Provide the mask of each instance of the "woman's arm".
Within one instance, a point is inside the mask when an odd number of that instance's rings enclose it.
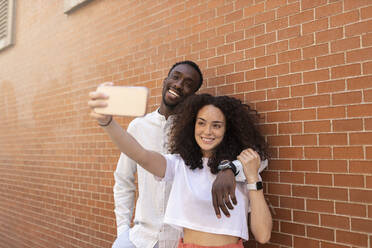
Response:
[[[263,190],[250,190],[249,193],[250,206],[251,210],[250,216],[250,227],[253,234],[256,240],[260,243],[265,243],[269,241],[271,236],[272,226],[272,219],[270,211],[264,197]],[[243,170],[246,177],[248,183],[253,184],[259,181],[258,175],[258,171],[260,164],[260,157],[258,153],[251,149],[246,149],[237,157],[243,165]]]
[[[102,93],[96,91],[89,94],[91,100],[87,103],[92,110],[90,114],[93,118],[97,119],[99,125],[101,125],[114,143],[118,147],[120,151],[124,153],[133,160],[137,162],[140,166],[156,176],[163,178],[165,174],[166,166],[166,161],[164,157],[159,153],[152,151],[144,149],[137,141],[114,120],[112,116],[104,115],[96,113],[94,109],[98,107],[105,107],[106,105],[105,99],[109,98]]]

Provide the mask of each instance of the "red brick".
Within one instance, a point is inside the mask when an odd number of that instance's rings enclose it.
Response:
[[[348,25],[345,28],[345,33],[346,37],[349,37],[366,33],[372,31],[372,20],[367,20],[369,21],[359,22],[354,24]]]
[[[310,159],[327,159],[332,158],[332,153],[330,148],[328,147],[305,147],[305,158]]]
[[[372,190],[366,190],[350,189],[350,201],[357,202],[367,203],[371,204],[372,202]]]
[[[327,94],[323,94],[325,95],[308,96],[304,98],[304,107],[312,107],[329,105],[330,101],[330,96]]]
[[[305,228],[304,225],[287,222],[283,222],[283,220],[280,224],[280,228],[281,232],[286,233],[297,235],[304,236],[305,232]]]
[[[310,9],[327,4],[327,0],[302,0],[301,3],[301,10]]]
[[[326,5],[318,7],[315,10],[315,16],[317,19],[334,15],[342,12],[343,6],[342,7],[342,2],[339,1],[337,2]]]
[[[304,85],[292,86],[291,89],[291,95],[292,97],[299,96],[311,95],[315,93],[316,91],[316,89],[315,84],[306,84]]]
[[[347,107],[347,113],[349,117],[353,117],[368,116],[372,116],[372,104],[362,104],[360,105],[352,105]]]
[[[235,72],[245,71],[251,69],[255,68],[254,67],[254,61],[252,60],[245,60],[235,63]],[[249,80],[248,78],[247,80]]]
[[[348,38],[335,41],[331,42],[331,52],[333,53],[343,51],[352,50],[350,49],[360,48],[360,37],[350,37],[352,38]]]
[[[266,23],[272,20],[275,20],[275,12],[273,9],[272,11],[260,13],[258,14],[254,17],[254,21],[255,25],[262,23]]]
[[[261,101],[266,99],[266,95],[265,91],[251,91],[253,92],[249,92],[245,94],[246,99],[248,99],[250,103],[251,102]]]
[[[372,74],[372,62],[367,62],[363,63],[363,70],[364,74]]]
[[[312,198],[317,198],[318,196],[318,188],[313,186],[302,186],[294,185],[292,186],[293,190],[293,196],[301,197]]]
[[[261,4],[258,4],[244,8],[244,15],[245,17],[250,16],[254,16],[258,14],[259,13],[265,12],[264,11],[264,3],[259,3]]]
[[[310,33],[312,34],[304,35],[299,37],[293,38],[289,40],[289,48],[292,49],[300,48],[312,45],[313,43],[314,45],[314,34]]]
[[[344,120],[334,120],[333,123],[333,131],[339,132],[340,131],[358,131],[363,129],[363,120],[361,119],[348,119]]]
[[[345,160],[320,160],[319,163],[319,171],[322,172],[332,172],[336,173],[336,172],[340,173],[344,172],[344,173],[348,172],[347,163]]]
[[[306,202],[307,210],[310,211],[314,211],[324,213],[333,213],[334,211],[334,204],[332,201],[316,200],[307,199]]]
[[[239,51],[239,50],[243,50],[245,49],[254,47],[254,39],[252,38],[250,39],[246,39],[239,41],[235,43],[235,49]]]
[[[281,76],[278,77],[278,85],[279,87],[291,85],[297,85],[301,83],[302,82],[302,78],[301,73],[294,73],[296,74],[292,74]]]
[[[350,144],[353,145],[363,145],[372,144],[372,132],[362,132],[360,133],[353,133],[349,134],[350,136]]]
[[[362,89],[369,88],[371,87],[372,77],[372,76],[363,76],[361,77],[351,78],[347,80],[347,86],[348,90]]]
[[[333,80],[335,81],[321,82],[317,83],[317,89],[318,93],[326,93],[344,91],[346,87],[346,85],[345,80]]]
[[[317,161],[315,160],[292,160],[292,167],[293,171],[317,171]]]
[[[269,65],[275,64],[276,62],[276,55],[271,55],[267,56],[261,57],[255,59],[255,63],[256,67],[263,67]]]
[[[346,62],[349,63],[363,61],[372,60],[372,47],[370,48],[365,48],[351,51],[346,53]]]
[[[363,176],[359,175],[349,175],[339,174],[335,174],[334,177],[334,185],[336,186],[355,187],[364,187],[364,180]]]
[[[359,19],[359,12],[356,10],[352,11],[351,11],[334,16],[333,15],[330,19],[330,25],[331,27],[340,26],[344,26],[347,24],[354,23],[358,21]]]
[[[301,184],[304,184],[304,173],[296,172],[280,172],[280,182],[283,183]]]
[[[287,4],[287,1],[285,0],[276,0],[274,1],[266,2],[265,4],[266,10],[269,10],[274,9]]]
[[[278,8],[277,13],[278,17],[289,16],[296,13],[300,12],[300,4],[299,2],[295,2],[295,3],[282,6],[283,7]]]
[[[318,239],[323,240],[334,241],[335,239],[335,231],[332,229],[324,228],[313,226],[307,226],[307,234],[309,237]]]
[[[288,98],[289,96],[289,88],[287,87],[282,87],[284,88],[279,88],[269,89],[267,92],[267,98],[269,99],[273,99]]]
[[[238,72],[240,73],[235,73],[228,75],[226,75],[226,83],[232,83],[243,82],[244,80],[244,73],[242,72]],[[237,91],[239,91],[238,88]]]
[[[316,119],[316,110],[314,109],[305,109],[303,110],[295,110],[291,111],[291,121],[308,120],[312,120]]]
[[[369,7],[361,8],[360,12],[361,10],[361,19],[368,19],[372,17],[372,6],[367,6]]]
[[[270,194],[279,195],[289,195],[290,193],[290,185],[288,184],[281,184],[271,183],[270,185],[269,183],[268,191]]]
[[[309,121],[304,123],[304,132],[307,133],[313,133],[330,132],[331,130],[331,126],[330,121],[326,120],[324,121]]]
[[[372,161],[350,161],[350,166],[349,164],[350,172],[351,173],[355,173],[368,174],[372,174]]]
[[[263,56],[265,55],[265,47],[263,46],[261,47],[260,47],[248,49],[245,52],[245,57],[249,59],[252,58]]]
[[[330,53],[329,52],[328,44],[320,44],[322,45],[317,45],[304,48],[303,49],[303,58],[308,59],[306,58],[310,58],[317,57],[323,55]]]
[[[331,29],[317,33],[316,34],[316,43],[320,43],[327,42],[335,40],[339,40],[339,39],[343,38],[343,29],[341,28],[334,28],[336,29]]]
[[[303,79],[304,83],[312,82],[316,82],[328,80],[330,76],[330,74],[329,69],[323,69],[321,70],[317,70],[308,72],[304,72],[303,75]]]
[[[272,232],[270,242],[278,244],[281,244],[287,246],[292,247],[292,235],[287,235],[282,233]]]
[[[368,233],[372,230],[372,220],[368,219],[352,218],[351,221],[351,230],[356,231]]]
[[[277,110],[277,102],[275,101],[265,101],[263,102],[258,102],[256,105],[256,107],[257,111],[261,112]]]
[[[289,25],[292,26],[294,25],[303,23],[308,22],[314,19],[314,11],[313,9],[309,9],[311,10],[304,11],[297,14],[293,15],[289,17]]]
[[[226,42],[228,43],[237,41],[245,39],[244,38],[244,32],[242,29],[241,31],[237,31],[232,33],[227,34],[226,37]]]
[[[292,247],[299,247],[316,248],[320,248],[320,242],[318,240],[308,239],[310,238],[305,238],[297,236],[294,236],[294,246]]]
[[[266,53],[269,55],[275,53],[275,54],[283,51],[287,51],[288,49],[288,41],[286,40],[284,41],[282,41],[270,44],[266,46]]]
[[[281,208],[285,208],[296,209],[303,210],[305,205],[304,200],[300,198],[286,197],[282,196],[281,198],[280,196],[280,206]]]
[[[226,55],[224,54],[232,53],[234,50],[234,45],[232,44],[228,45],[224,45],[219,47],[217,47],[217,56]]]
[[[319,145],[347,145],[348,140],[348,136],[345,134],[335,133],[331,133],[333,134],[320,134],[319,137]]]
[[[315,68],[315,59],[305,59],[307,60],[302,60],[290,63],[290,71],[293,72],[304,71],[311,70]]]
[[[302,128],[302,124],[299,122],[293,122],[289,123],[280,123],[279,126],[279,133],[282,134],[298,133],[301,132]]]
[[[247,17],[249,18],[244,18],[240,20],[235,23],[235,29],[236,31],[241,30],[242,30],[252,27],[254,23],[254,18],[252,17]]]
[[[293,211],[293,220],[298,223],[311,224],[315,225],[319,225],[319,214],[315,213],[313,213],[302,211]]]
[[[367,213],[365,205],[352,203],[336,202],[336,213],[338,214],[352,216],[366,217],[366,213]],[[345,228],[347,228],[350,226],[348,225],[347,224]]]
[[[286,147],[288,148],[282,147],[284,148],[279,148],[279,157],[282,158],[295,158],[300,159],[298,158],[303,158],[303,149],[299,147]]]
[[[264,24],[261,24],[261,25],[250,27],[249,28],[245,30],[245,38],[248,38],[255,37],[259,35],[261,35],[265,33],[265,28]]]
[[[243,11],[244,10],[240,9],[227,15],[225,15],[225,23],[228,23],[233,22],[239,20],[243,17]]]
[[[332,215],[321,215],[321,222],[322,226],[332,227],[334,228],[349,229],[350,227],[350,223],[349,218],[340,216]]]
[[[372,102],[372,90],[364,90],[363,93],[364,98],[364,102]]]
[[[288,39],[291,38],[300,36],[301,32],[301,29],[300,25],[297,25],[297,26],[286,28],[287,29],[278,30],[278,40]]]
[[[300,49],[296,49],[296,50],[287,51],[282,53],[279,53],[278,56],[278,63],[292,62],[293,61],[300,60],[301,58],[301,51]]]
[[[353,64],[349,65],[340,66],[332,68],[331,69],[331,77],[334,78],[339,78],[343,77],[356,76],[361,74],[361,68],[360,64]]]
[[[232,64],[228,65],[222,65],[217,67],[217,76],[225,75],[233,72],[234,70],[234,65]]]
[[[317,60],[317,66],[318,68],[329,67],[337,65],[344,64],[345,62],[345,58],[343,53],[338,53],[340,54],[334,54],[326,56],[318,57]]]
[[[336,230],[336,241],[339,242],[354,245],[358,246],[362,246],[367,247],[368,241],[368,235],[365,234],[355,233],[347,231]]]
[[[352,146],[354,147],[334,147],[333,150],[333,154],[335,159],[363,159],[364,157],[363,147],[356,147]]]
[[[363,6],[370,5],[370,1],[368,0],[361,0],[357,1],[349,0],[345,0],[344,2],[344,6],[345,10],[349,10],[358,8]]]
[[[283,63],[285,64],[280,64],[272,66],[269,66],[267,69],[267,76],[274,76],[286,74],[289,72],[289,64],[287,63]]]
[[[332,104],[335,105],[344,105],[357,103],[361,103],[362,101],[362,93],[359,91],[356,91],[352,92],[343,93],[333,94],[332,97]]]
[[[281,29],[288,27],[288,18],[286,17],[284,18],[277,19],[273,21],[266,24],[266,32],[269,32]]]
[[[246,72],[245,75],[246,80],[251,80],[260,78],[264,78],[266,73],[264,67],[263,69],[259,69],[251,70]]]
[[[302,32],[303,34],[312,33],[323,30],[326,30],[328,27],[328,18],[324,18],[322,19],[316,20],[312,22],[308,23],[306,23],[302,24]]]
[[[270,32],[272,33],[266,33],[262,35],[258,36],[255,37],[255,46],[263,45],[266,44],[271,43],[276,41],[276,33],[274,32]]]
[[[268,112],[267,115],[267,121],[270,122],[288,122],[289,120],[289,112],[287,111],[276,111],[274,112]]]
[[[363,47],[372,46],[372,33],[367,33],[369,34],[364,34],[362,37],[362,45],[365,46]]]
[[[280,135],[278,136],[267,136],[267,140],[271,147],[276,146],[289,146],[290,144],[290,142],[289,135]]]
[[[287,109],[294,109],[301,108],[302,106],[302,99],[300,98],[289,98],[291,99],[286,99],[280,100],[279,99],[278,106],[280,110]]]

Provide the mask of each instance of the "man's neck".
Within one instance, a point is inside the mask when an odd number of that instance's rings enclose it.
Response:
[[[171,108],[167,106],[163,103],[161,103],[161,104],[158,111],[159,113],[160,114],[164,116],[166,120],[167,119],[168,119],[169,116],[174,114],[174,108]]]

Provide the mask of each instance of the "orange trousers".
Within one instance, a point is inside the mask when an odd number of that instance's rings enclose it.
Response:
[[[194,244],[185,244],[184,245],[183,240],[182,237],[179,241],[178,246],[177,248],[243,248],[243,242],[241,238],[237,244],[231,244],[220,246],[202,246]]]

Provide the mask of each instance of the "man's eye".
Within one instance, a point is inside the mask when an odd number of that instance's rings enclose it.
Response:
[[[177,75],[173,75],[175,74],[171,75],[171,79],[175,80],[179,79],[179,76]]]

